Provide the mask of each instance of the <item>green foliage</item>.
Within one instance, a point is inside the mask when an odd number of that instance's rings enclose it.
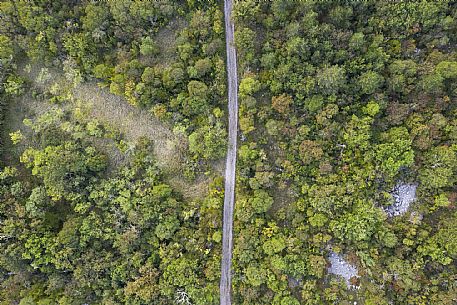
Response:
[[[309,223],[314,227],[321,227],[325,225],[327,223],[328,219],[325,215],[321,213],[316,213],[318,214],[315,214],[309,218]]]
[[[25,83],[24,79],[18,76],[13,75],[9,75],[6,81],[3,85],[6,93],[12,96],[17,96],[22,95],[25,91],[24,85]]]
[[[254,193],[253,197],[250,201],[250,203],[256,213],[263,213],[267,211],[271,206],[273,204],[273,200],[272,198],[266,191],[262,190],[255,190]]]
[[[339,219],[330,221],[330,228],[337,238],[351,242],[368,241],[379,229],[384,218],[383,214],[380,209],[375,207],[369,202],[364,203],[360,202],[357,202],[353,212],[343,214]]]
[[[280,252],[286,247],[284,239],[280,237],[276,238],[277,237],[273,237],[265,242],[264,243],[262,247],[266,255],[271,256]]]
[[[12,142],[15,145],[21,142],[24,138],[24,137],[21,131],[19,130],[9,134]]]
[[[454,78],[456,78],[457,76],[457,62],[453,62],[443,61],[444,62],[440,62],[436,67],[436,71],[438,74],[439,75],[445,79]]]
[[[114,69],[104,64],[98,64],[100,65],[96,65],[93,70],[94,76],[101,79],[108,79],[113,76],[114,71],[112,70]]]
[[[202,99],[206,98],[206,97],[208,93],[208,88],[206,84],[202,82],[193,80],[194,81],[190,81],[187,87],[188,88],[188,92],[191,97],[204,98]]]
[[[378,90],[382,85],[384,81],[384,78],[379,74],[373,71],[369,71],[364,73],[360,76],[358,80],[358,84],[360,91],[364,94],[372,94]]]
[[[427,239],[426,243],[418,248],[418,252],[422,255],[429,256],[432,260],[444,265],[448,265],[452,263],[453,259],[455,259],[457,255],[457,244],[455,240],[455,235],[457,231],[454,223],[456,218],[456,213],[452,213],[440,221],[438,226],[439,230],[433,235]]]
[[[364,113],[364,114],[368,115],[372,117],[376,116],[379,112],[380,111],[380,107],[378,103],[371,101],[362,109]]]
[[[249,76],[242,79],[239,86],[239,94],[241,98],[245,98],[256,93],[256,92],[260,90],[261,86],[260,82],[254,78]]]
[[[32,174],[42,178],[49,196],[54,200],[58,200],[64,197],[71,200],[79,196],[79,192],[90,182],[90,177],[104,170],[106,166],[106,157],[97,153],[93,147],[88,147],[84,148],[72,142],[66,142],[57,146],[49,146],[42,150],[37,150],[32,148],[28,148],[21,157],[21,161],[32,170]]]
[[[455,7],[451,2],[342,3],[241,0],[233,3],[239,79],[241,144],[238,153],[234,236],[232,301],[238,304],[414,304],[455,304],[456,294],[455,195],[456,160],[456,21]],[[134,106],[144,108],[181,136],[188,135],[190,158],[176,145],[177,160],[189,160],[188,173],[206,172],[209,180],[226,150],[226,82],[223,13],[217,1],[115,1],[103,2],[27,1],[17,0],[0,2],[0,85],[1,99],[15,110],[15,98],[29,90],[21,70],[23,55],[49,68],[26,72],[38,76],[32,94],[40,98],[36,119],[26,120],[21,133],[12,133],[13,152],[25,150],[22,157],[26,168],[0,167],[0,304],[172,304],[179,294],[193,304],[218,304],[221,246],[222,181],[213,184],[205,197],[192,199],[184,198],[172,188],[179,169],[168,169],[163,177],[153,157],[158,150],[145,142],[115,136],[99,121],[88,119],[86,114],[55,110],[39,115],[48,105],[40,100],[57,91],[55,86],[50,71],[62,66],[68,79],[76,83],[95,78]],[[359,268],[359,290],[345,289],[343,281],[327,280],[328,263],[322,253],[330,246]],[[419,184],[415,200],[405,215],[388,218],[380,207],[391,204],[391,189],[400,181]],[[16,164],[9,147],[2,147],[4,164]],[[1,125],[7,128],[5,135],[19,128],[14,120]],[[63,101],[51,107],[69,109],[75,105]],[[94,113],[112,111],[95,105]],[[129,130],[127,137],[136,136],[136,130]]]
[[[339,90],[343,88],[346,83],[346,79],[345,72],[344,68],[336,65],[335,66],[331,66],[320,69],[316,75],[317,83],[322,93],[329,95],[338,93]]]
[[[247,279],[251,285],[255,286],[259,286],[265,282],[266,280],[266,274],[265,270],[260,267],[255,266],[251,266],[247,268],[245,272]]]
[[[159,223],[155,229],[155,233],[157,237],[161,240],[167,239],[171,239],[172,238],[174,233],[179,227],[179,221],[176,217],[170,216],[163,220],[163,222]]]
[[[414,160],[414,153],[411,146],[412,142],[409,136],[408,130],[403,127],[398,128],[392,128],[381,136],[384,143],[376,145],[375,158],[379,165],[379,169],[384,173],[391,177],[396,175],[400,168],[410,166]]]
[[[206,160],[211,160],[220,158],[225,155],[226,145],[226,132],[223,128],[221,124],[218,123],[214,126],[206,126],[195,131],[189,137],[189,149],[192,154],[197,158],[202,158]]]
[[[152,39],[151,37],[147,36],[148,37],[143,37],[141,40],[140,49],[140,53],[145,56],[157,55],[159,52],[158,46],[155,43]]]
[[[433,147],[426,155],[424,166],[420,172],[419,178],[425,188],[434,189],[452,186],[455,180],[455,172],[457,168],[457,158],[455,150],[447,146],[440,146],[438,147]]]
[[[13,57],[14,53],[13,42],[8,36],[4,35],[0,35],[0,58],[1,62],[6,62],[10,60]]]
[[[422,79],[422,83],[423,91],[424,89],[427,93],[436,94],[440,93],[443,89],[443,82],[444,80],[442,76],[438,74],[434,73],[426,76]]]

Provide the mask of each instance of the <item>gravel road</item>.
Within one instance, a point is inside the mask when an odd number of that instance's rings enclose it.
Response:
[[[225,27],[226,41],[227,63],[228,93],[229,125],[227,158],[226,162],[225,183],[224,209],[223,214],[223,229],[222,252],[221,270],[220,293],[220,305],[231,305],[231,265],[233,241],[232,239],[233,227],[233,217],[235,194],[235,174],[236,166],[237,144],[238,108],[238,98],[237,100],[238,88],[236,53],[234,42],[234,24],[232,20],[232,0],[224,0]]]

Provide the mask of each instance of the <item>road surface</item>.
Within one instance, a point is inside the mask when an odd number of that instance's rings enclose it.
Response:
[[[220,305],[231,305],[231,265],[233,241],[232,237],[233,231],[233,217],[235,194],[235,177],[237,146],[238,105],[237,95],[238,91],[236,53],[234,45],[234,25],[232,19],[232,0],[224,0],[225,27],[227,60],[228,98],[229,121],[228,130],[228,145],[225,178],[225,191],[224,200],[223,223],[222,257],[221,266],[220,299]]]

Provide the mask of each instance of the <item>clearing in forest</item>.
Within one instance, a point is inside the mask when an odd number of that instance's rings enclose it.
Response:
[[[6,127],[6,135],[10,132],[17,130],[25,130],[22,121],[25,117],[34,118],[53,108],[83,107],[87,112],[90,119],[95,119],[104,125],[108,125],[123,134],[125,140],[132,145],[136,143],[139,138],[146,137],[154,142],[154,155],[168,182],[186,198],[191,199],[201,198],[207,193],[208,179],[201,177],[191,183],[180,174],[185,158],[187,147],[187,136],[180,134],[175,134],[166,124],[155,118],[147,111],[131,105],[122,97],[110,93],[107,88],[101,88],[96,82],[74,82],[68,74],[55,68],[46,68],[37,64],[25,64],[18,69],[21,75],[29,80],[32,86],[40,91],[60,94],[64,92],[70,92],[72,97],[68,103],[54,104],[47,101],[34,98],[30,93],[23,95],[10,104],[7,114],[9,123]],[[114,146],[106,143],[98,143],[111,160],[115,160],[113,165],[114,169],[122,164],[122,158],[119,151],[111,148]],[[17,157],[17,150],[10,158]],[[110,146],[111,149],[103,149]]]

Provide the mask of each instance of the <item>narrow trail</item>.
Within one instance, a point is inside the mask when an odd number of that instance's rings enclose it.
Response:
[[[227,64],[228,94],[229,124],[228,143],[225,177],[225,187],[223,221],[222,257],[221,266],[220,299],[220,305],[231,305],[231,265],[233,241],[232,235],[233,233],[233,216],[235,196],[235,179],[237,146],[238,106],[237,96],[238,92],[236,53],[234,42],[234,24],[232,20],[232,9],[233,5],[232,0],[224,0],[225,30],[226,40]]]

